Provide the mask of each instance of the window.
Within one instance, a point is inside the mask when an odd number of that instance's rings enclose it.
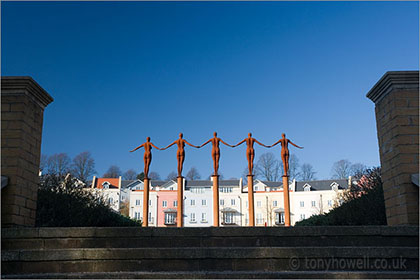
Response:
[[[257,213],[257,224],[263,224],[263,220],[262,215],[261,213]]]
[[[173,190],[173,187],[170,187],[169,190]]]
[[[113,204],[113,198],[111,196],[109,199],[109,204]]]
[[[258,191],[259,190],[258,186],[254,186],[254,191]]]
[[[276,213],[276,224],[283,224],[285,223],[285,219],[284,212],[279,212],[281,213]]]
[[[273,202],[273,207],[277,207],[277,201],[275,199]]]
[[[257,201],[257,207],[261,207],[261,201]]]
[[[149,212],[148,219],[149,223],[153,223],[152,214],[153,213]]]
[[[245,224],[248,225],[249,223],[248,214],[246,214],[245,217]]]
[[[332,190],[334,191],[338,191],[339,184],[335,182],[334,182],[330,185]]]
[[[195,217],[195,213],[191,213],[190,216],[190,221],[191,223],[195,223],[196,222]]]
[[[176,213],[165,213],[165,224],[170,225],[176,224],[175,223]]]
[[[225,193],[230,193],[234,190],[233,189],[232,187],[221,187],[220,190],[220,192]]]
[[[104,182],[102,185],[104,189],[109,189],[110,183],[108,182]]]
[[[140,212],[135,212],[134,218],[137,220],[140,220],[141,219],[140,214]]]
[[[235,199],[231,199],[231,205],[234,206],[235,204]]]
[[[202,213],[201,223],[202,222],[207,222],[206,213]]]
[[[152,200],[149,200],[149,206],[152,206]]]
[[[195,206],[195,200],[191,199],[190,201],[190,205],[193,206]]]
[[[204,193],[204,188],[200,187],[195,187],[190,189],[191,193],[195,193],[200,194]]]
[[[304,191],[311,191],[311,186],[310,185],[306,183],[303,187]]]
[[[328,200],[328,206],[330,206],[331,208],[332,204],[332,200]]]
[[[304,201],[300,201],[300,207],[304,207]]]
[[[316,201],[311,201],[311,206],[314,207],[316,206]]]
[[[300,214],[300,220],[304,220],[305,218],[305,214]]]
[[[136,206],[140,206],[141,204],[141,200],[137,199],[139,200],[136,200]]]
[[[176,199],[173,203],[173,206],[176,207],[177,207],[178,203],[177,205],[177,201]]]
[[[233,213],[231,212],[225,212],[223,216],[223,223],[226,224],[231,224],[235,223],[233,221]]]
[[[224,206],[222,205],[224,205],[224,200],[222,198],[220,201],[220,205]]]
[[[207,200],[202,200],[202,206],[206,206],[207,204]]]
[[[167,201],[163,200],[165,201],[162,201],[162,205],[163,207],[167,207]]]

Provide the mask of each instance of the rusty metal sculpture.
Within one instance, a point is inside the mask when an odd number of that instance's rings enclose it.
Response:
[[[220,142],[230,147],[234,147],[233,146],[225,142],[220,138],[217,137],[217,132],[214,132],[214,137],[210,139],[206,142],[199,146],[199,148],[200,148],[206,145],[211,142],[212,144],[212,157],[214,165],[214,175],[217,176],[218,174],[219,164],[220,154],[220,150],[219,146]]]
[[[289,168],[289,158],[290,154],[289,152],[288,145],[289,143],[298,148],[303,149],[303,147],[301,147],[295,144],[289,139],[287,139],[285,133],[283,133],[282,136],[282,138],[272,145],[268,147],[272,147],[278,144],[279,143],[281,143],[282,148],[281,149],[281,157],[283,162],[284,172],[284,176],[288,176]]]
[[[155,149],[162,150],[156,146],[151,142],[150,141],[150,137],[147,137],[147,141],[129,152],[133,152],[137,150],[142,147],[144,147],[145,150],[144,155],[144,177],[147,178],[148,178],[148,173],[152,158],[152,152],[151,154],[152,147],[157,148]]]
[[[248,176],[252,176],[253,166],[253,162],[255,155],[254,149],[253,147],[254,143],[257,143],[262,146],[269,148],[271,146],[267,146],[261,143],[257,140],[254,138],[252,138],[252,133],[249,133],[247,138],[246,138],[237,144],[232,146],[233,147],[239,146],[240,145],[245,142],[246,142],[247,146],[246,154],[248,162],[248,167],[249,171]]]
[[[179,139],[176,140],[172,143],[166,147],[159,150],[165,150],[175,144],[177,144],[178,148],[177,152],[178,172],[178,177],[181,177],[182,175],[183,164],[185,157],[185,149],[184,151],[185,144],[187,144],[193,147],[198,148],[200,147],[190,144],[187,140],[183,139],[183,135],[181,132],[179,135]]]

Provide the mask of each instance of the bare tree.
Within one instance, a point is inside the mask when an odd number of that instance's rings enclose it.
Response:
[[[126,171],[123,175],[123,179],[128,180],[134,180],[136,179],[137,173],[134,171],[136,170],[130,169]]]
[[[197,180],[201,178],[201,176],[198,171],[195,167],[192,167],[188,172],[186,176],[186,180],[187,179],[192,181]]]
[[[167,181],[172,180],[176,180],[177,176],[177,173],[173,171],[172,171],[167,175],[166,179]]]
[[[299,175],[300,174],[299,169],[299,160],[297,156],[293,154],[292,154],[289,159],[289,176],[290,180],[296,179]]]
[[[69,156],[65,153],[58,153],[60,154],[55,154],[49,157],[48,160],[48,173],[54,175],[63,176],[67,174],[70,170],[71,160]]]
[[[315,176],[316,172],[314,170],[312,165],[307,163],[303,164],[302,163],[300,175],[299,176],[300,180],[305,181],[309,181],[316,180]]]
[[[161,179],[160,175],[156,172],[153,171],[149,173],[149,179],[152,180],[161,180]]]
[[[356,179],[360,179],[365,173],[367,169],[367,166],[361,163],[356,163],[351,165],[351,174],[349,175],[356,177]]]
[[[336,179],[343,179],[348,178],[351,174],[351,169],[352,165],[350,161],[348,160],[341,160],[334,163],[332,169],[332,177]]]
[[[86,183],[88,179],[88,177],[92,176],[96,171],[95,170],[95,163],[92,157],[91,156],[90,152],[86,151],[77,155],[73,160],[72,167],[73,175],[77,178]]]
[[[41,173],[46,173],[48,172],[47,167],[48,169],[48,156],[44,154],[42,154],[40,158],[40,167],[39,169],[43,172]]]
[[[115,165],[111,165],[113,166],[110,166],[106,173],[103,176],[103,177],[108,178],[117,178],[122,175],[120,174],[122,173],[119,167]]]
[[[262,178],[263,179],[269,181],[276,181],[280,179],[281,177],[282,164],[281,161],[277,160],[272,152],[268,152],[263,154],[259,157],[257,164],[255,166],[255,174]]]

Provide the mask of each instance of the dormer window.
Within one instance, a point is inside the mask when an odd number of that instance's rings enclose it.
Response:
[[[110,184],[107,180],[106,182],[102,183],[103,188],[105,189],[109,189]]]
[[[334,182],[330,185],[332,190],[334,191],[338,191],[339,184],[335,182]]]
[[[303,187],[304,191],[311,191],[311,186],[309,184],[305,184]]]

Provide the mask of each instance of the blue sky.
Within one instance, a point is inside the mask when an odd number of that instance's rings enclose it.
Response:
[[[191,144],[199,145],[211,138],[214,130],[228,143],[235,144],[252,132],[255,138],[266,144],[271,144],[278,140],[283,132],[294,142],[306,149],[291,149],[301,162],[313,164],[319,179],[330,178],[332,164],[342,158],[376,167],[379,161],[374,104],[364,96],[386,71],[419,69],[419,2],[138,2],[1,2],[1,67],[2,75],[30,75],[56,99],[45,109],[42,153],[49,155],[65,151],[72,157],[83,151],[90,151],[95,159],[98,175],[102,175],[110,165],[116,164],[124,171],[132,167],[139,172],[143,170],[143,149],[133,153],[127,152],[143,142],[148,135],[157,146],[165,146],[177,139],[180,131]],[[247,164],[244,145],[233,149],[223,146],[219,169],[225,178],[240,177]],[[212,172],[211,146],[197,150],[187,146],[184,174],[194,165],[205,178]],[[152,171],[157,171],[163,178],[176,169],[176,146],[164,151],[153,150]],[[256,146],[256,159],[268,149]],[[270,149],[280,159],[280,146]]]

